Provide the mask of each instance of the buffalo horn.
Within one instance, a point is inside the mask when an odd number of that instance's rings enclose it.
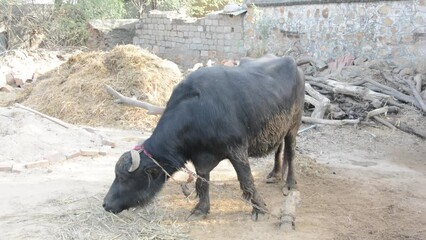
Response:
[[[130,152],[131,154],[132,164],[128,170],[128,172],[132,172],[136,170],[136,168],[137,170],[140,164],[140,156],[139,152],[135,150],[131,150]]]

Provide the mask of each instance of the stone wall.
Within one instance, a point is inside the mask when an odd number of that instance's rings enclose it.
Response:
[[[273,5],[263,3],[268,1],[259,1],[259,7],[249,8],[245,20],[245,47],[250,55],[259,55],[265,52],[272,52],[280,55],[289,54],[299,51],[325,60],[348,54],[356,56],[365,56],[371,58],[395,58],[413,61],[418,58],[426,58],[426,0],[392,1],[367,1],[357,2],[351,1],[344,3],[330,3],[326,0],[317,0],[318,4],[297,5],[294,1],[275,1]]]
[[[216,60],[229,59],[237,59],[244,56],[258,57],[266,53],[273,53],[279,55],[309,55],[320,58],[326,61],[343,55],[350,54],[356,57],[363,56],[373,59],[377,58],[386,59],[392,58],[401,59],[406,62],[413,62],[420,58],[426,58],[426,0],[399,0],[392,1],[362,0],[344,0],[340,3],[336,0],[259,0],[250,2],[257,4],[256,8],[249,4],[247,13],[235,16],[212,14],[200,19],[185,18],[175,13],[167,12],[153,12],[144,15],[137,27],[136,34],[133,43],[184,66],[191,66],[197,62],[204,62],[208,59]]]
[[[198,19],[190,18],[181,15],[174,12],[168,12],[153,11],[144,15],[136,27],[136,34],[133,40],[133,43],[147,49],[161,57],[166,58],[186,67],[189,67],[200,61],[204,62],[208,60],[235,59],[245,55],[243,32],[243,19],[242,15],[234,16],[218,14],[210,14],[203,18]]]

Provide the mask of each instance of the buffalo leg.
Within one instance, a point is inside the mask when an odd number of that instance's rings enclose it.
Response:
[[[197,175],[200,177],[196,181],[196,192],[199,198],[199,201],[186,220],[191,220],[197,218],[205,218],[210,210],[209,188],[210,172],[212,170],[216,167],[219,161],[215,159],[209,155],[204,155],[202,156],[198,156],[199,160],[194,162],[199,164],[195,165]]]
[[[257,220],[259,213],[263,214],[267,211],[266,206],[262,198],[257,191],[254,184],[254,181],[249,164],[247,154],[235,154],[235,156],[229,158],[237,174],[238,179],[240,183],[240,187],[243,192],[243,196],[246,200],[250,200],[253,205],[252,216],[252,220]]]
[[[277,149],[275,154],[275,158],[273,170],[268,174],[266,182],[269,183],[276,183],[282,180],[282,176],[284,175],[283,170],[285,171],[286,170],[286,166],[287,165],[283,166],[283,155],[284,145],[283,140]]]
[[[286,187],[290,190],[295,189],[297,183],[295,178],[294,167],[294,161],[296,142],[296,132],[290,131],[285,137],[284,157],[284,161],[288,166],[288,171],[286,183]],[[285,171],[284,169],[283,174]]]

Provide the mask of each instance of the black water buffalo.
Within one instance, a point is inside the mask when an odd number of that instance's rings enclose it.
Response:
[[[254,204],[252,215],[257,219],[258,214],[266,211],[264,201],[256,189],[247,157],[261,157],[276,149],[274,168],[267,177],[280,180],[288,165],[288,174],[286,183],[289,188],[294,188],[296,184],[293,167],[297,131],[301,122],[304,100],[304,77],[292,58],[284,57],[266,56],[258,59],[243,59],[238,67],[217,66],[200,69],[192,73],[175,88],[159,121],[151,137],[135,150],[124,153],[117,162],[115,169],[116,177],[105,198],[103,206],[107,211],[118,213],[131,207],[147,204],[161,188],[168,177],[165,172],[172,174],[184,166],[187,161],[191,161],[195,167],[196,174],[209,181],[210,172],[224,159],[229,159],[236,171],[244,197]],[[209,187],[208,183],[198,178],[196,182],[196,191],[200,201],[192,211],[191,216],[206,216],[210,210]],[[153,159],[159,163],[162,169],[155,163]],[[282,156],[284,151],[284,163]]]

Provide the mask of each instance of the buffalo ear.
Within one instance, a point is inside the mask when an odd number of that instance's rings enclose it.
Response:
[[[161,173],[161,169],[159,167],[155,166],[156,167],[151,167],[146,169],[146,173],[147,173],[152,176],[153,179],[155,179],[159,177]]]

